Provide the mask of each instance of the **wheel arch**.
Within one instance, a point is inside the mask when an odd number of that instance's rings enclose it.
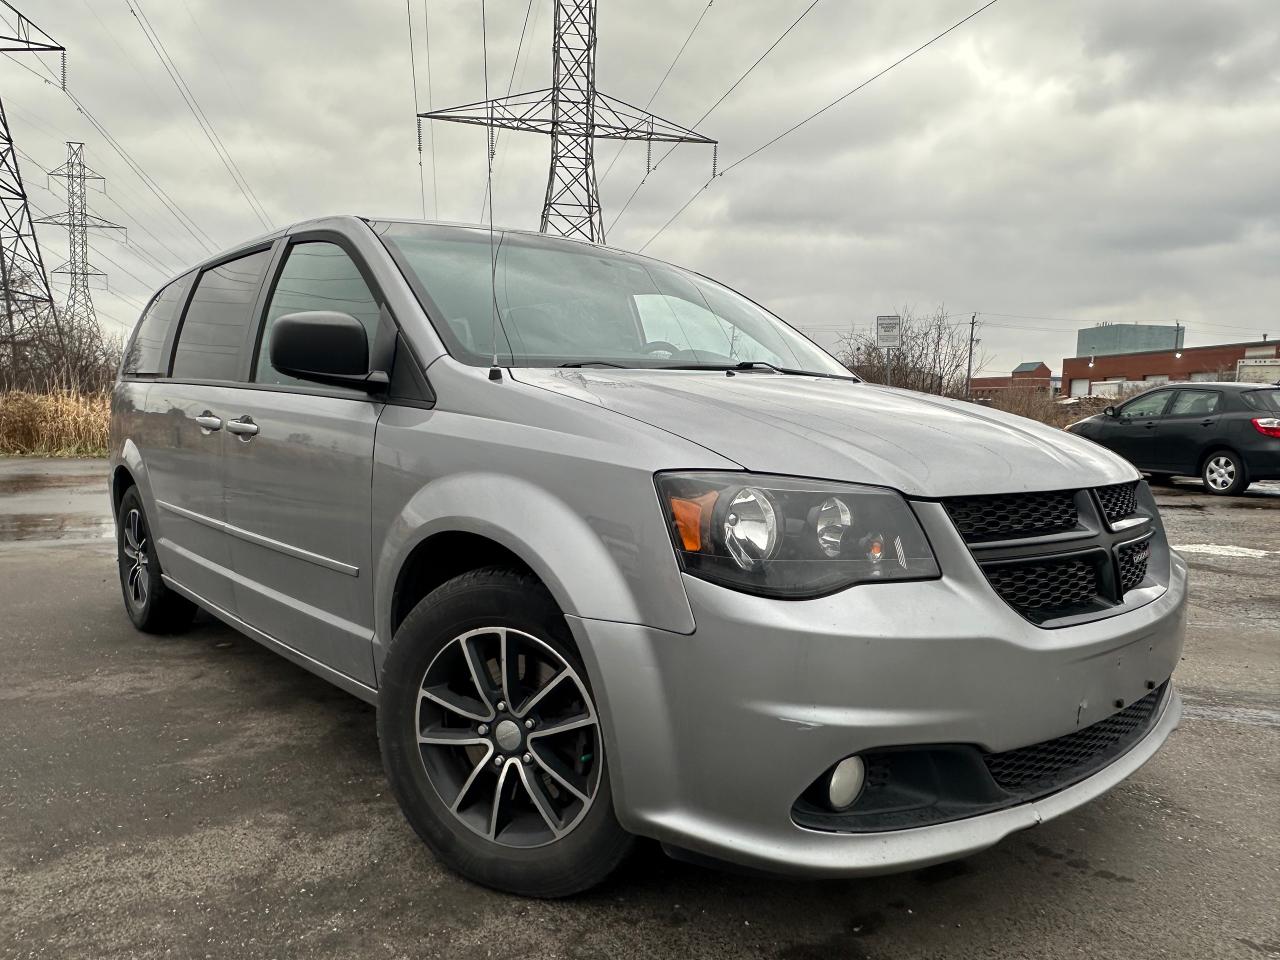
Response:
[[[1226,442],[1216,440],[1206,445],[1197,462],[1197,475],[1202,475],[1206,464],[1213,455],[1220,452],[1226,452],[1236,457],[1247,473],[1248,466],[1246,458],[1235,446]]]
[[[137,486],[146,506],[150,492],[149,479],[140,452],[132,439],[124,440],[118,455],[112,457],[110,471],[109,491],[113,517],[117,516],[120,503],[129,486]]]
[[[465,570],[496,563],[525,570],[542,582],[564,615],[640,624],[658,617],[665,622],[651,625],[683,633],[693,632],[692,616],[664,529],[657,527],[673,565],[669,587],[641,592],[626,564],[639,534],[632,526],[608,526],[583,516],[553,491],[524,479],[504,474],[476,472],[450,475],[421,487],[390,515],[376,520],[375,545],[375,612],[374,668],[379,673],[395,629],[403,617],[426,592],[421,585],[434,586]],[[375,516],[379,515],[377,484],[375,480]]]

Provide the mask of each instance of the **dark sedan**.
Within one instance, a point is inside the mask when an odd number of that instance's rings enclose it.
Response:
[[[1129,459],[1136,467],[1154,477],[1199,476],[1210,493],[1228,495],[1241,493],[1255,480],[1280,479],[1280,389],[1253,383],[1194,383],[1164,385],[1068,426],[1067,430],[1095,441]]]

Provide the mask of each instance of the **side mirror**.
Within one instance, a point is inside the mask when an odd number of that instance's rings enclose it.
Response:
[[[270,342],[270,361],[277,371],[298,379],[374,392],[388,384],[387,374],[380,371],[370,372],[368,337],[362,324],[349,314],[331,311],[304,311],[278,317],[273,327]]]
[[[1119,413],[1117,409],[1114,405],[1109,405],[1102,411],[1105,416],[1114,418],[1118,417]]]

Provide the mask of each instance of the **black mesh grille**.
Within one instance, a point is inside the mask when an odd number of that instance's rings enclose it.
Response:
[[[1027,747],[983,756],[987,768],[999,786],[1012,793],[1039,793],[1063,788],[1085,777],[1131,747],[1150,727],[1165,689],[1163,685],[1131,705],[1107,718],[1071,734]]]
[[[1127,592],[1142,583],[1146,576],[1148,562],[1150,555],[1150,539],[1136,543],[1128,544],[1120,547],[1117,551],[1119,562],[1122,594]]]
[[[945,507],[966,541],[975,542],[1050,534],[1074,529],[1079,522],[1073,492],[1058,491],[959,498],[945,500]]]
[[[1068,558],[990,565],[983,568],[989,581],[1006,602],[1033,620],[1042,620],[1092,609],[1099,591],[1097,561],[1089,557]]]
[[[1137,511],[1136,492],[1137,481],[1097,488],[1096,492],[1106,518],[1109,524],[1133,515]]]

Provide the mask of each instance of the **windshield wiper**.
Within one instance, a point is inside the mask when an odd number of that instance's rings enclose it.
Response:
[[[558,365],[561,368],[578,368],[592,366],[597,366],[627,369],[628,367],[624,364],[600,360],[587,360],[583,361],[564,362]]]
[[[765,361],[743,361],[733,364],[687,364],[662,366],[657,369],[678,370],[701,370],[730,372],[740,370],[749,370],[757,368],[767,369],[779,374],[814,377],[843,380],[858,380],[853,374],[845,376],[835,374],[791,368],[781,367]]]

